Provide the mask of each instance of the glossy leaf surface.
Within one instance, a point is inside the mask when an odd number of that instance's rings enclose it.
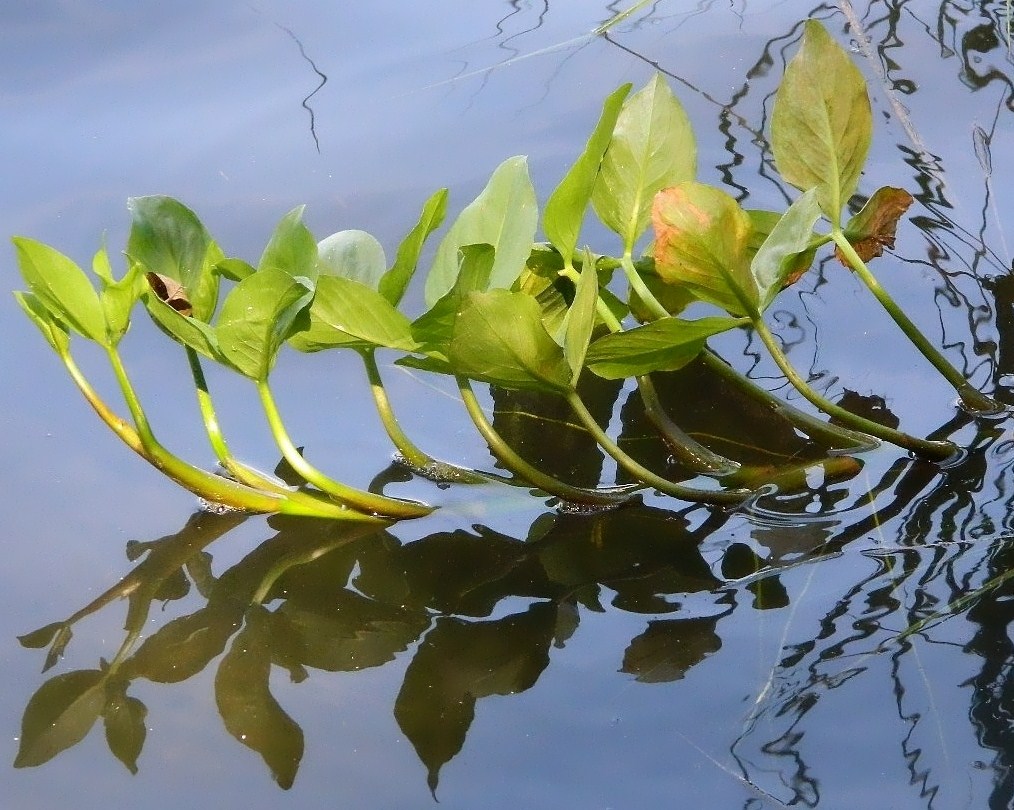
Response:
[[[316,279],[318,254],[316,241],[313,235],[302,222],[302,216],[305,206],[298,206],[286,214],[278,223],[258,263],[258,271],[269,270],[279,271],[297,279],[306,279],[311,283]]]
[[[801,260],[807,253],[813,237],[813,227],[820,215],[816,191],[811,189],[796,200],[774,226],[751,260],[750,268],[760,297],[758,309],[763,312],[776,296],[786,285],[790,274],[798,273]]]
[[[535,234],[538,215],[535,192],[529,176],[526,157],[520,156],[507,159],[497,167],[486,186],[476,199],[463,210],[440,244],[425,285],[426,305],[431,306],[452,288],[459,269],[459,251],[463,246],[475,244],[490,244],[496,252],[489,283],[493,287],[509,287],[521,272],[529,255]]]
[[[429,235],[441,225],[446,215],[448,190],[444,188],[434,193],[425,203],[417,223],[401,243],[398,249],[394,264],[380,280],[378,290],[391,303],[396,305],[400,302],[417,267],[422,250]]]
[[[576,250],[584,215],[592,195],[601,162],[612,138],[617,119],[624,102],[631,88],[631,84],[624,84],[608,96],[604,103],[600,117],[583,151],[546,202],[543,214],[543,229],[547,238],[564,257],[571,258]]]
[[[621,379],[657,371],[673,371],[681,368],[694,359],[703,349],[708,337],[728,330],[740,324],[738,319],[721,317],[704,318],[691,321],[670,317],[656,320],[631,330],[605,335],[590,345],[585,362],[588,368],[596,374],[607,379]]]
[[[630,97],[622,108],[593,190],[592,203],[599,219],[622,238],[625,249],[630,250],[647,227],[651,214],[652,198],[662,189],[696,177],[696,147],[689,118],[661,75],[656,74],[647,86]]]
[[[361,230],[344,230],[333,234],[320,241],[317,246],[318,269],[320,274],[336,276],[354,280],[372,290],[376,289],[382,276],[387,272],[386,257],[382,245],[370,234]]]
[[[834,226],[839,226],[842,208],[856,189],[872,139],[872,112],[864,78],[847,54],[817,20],[808,20],[805,26],[800,50],[787,66],[775,99],[772,115],[772,147],[777,168],[784,179],[802,191],[816,188],[821,210]]]

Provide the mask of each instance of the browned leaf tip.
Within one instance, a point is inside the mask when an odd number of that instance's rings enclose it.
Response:
[[[884,248],[893,249],[895,242],[898,221],[911,205],[914,198],[905,190],[892,187],[884,187],[877,190],[862,209],[846,226],[845,236],[864,262],[882,255]],[[837,259],[846,267],[851,266],[837,247],[835,253]]]
[[[146,272],[146,278],[156,296],[182,315],[188,317],[192,316],[192,306],[182,285],[174,279],[154,272]]]

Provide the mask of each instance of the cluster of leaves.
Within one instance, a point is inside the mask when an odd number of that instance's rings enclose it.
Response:
[[[132,199],[126,275],[115,280],[104,248],[92,262],[100,291],[71,260],[46,245],[24,238],[14,239],[28,291],[17,296],[98,413],[130,446],[177,481],[215,503],[250,510],[369,520],[423,516],[431,506],[346,487],[310,465],[287,435],[268,380],[283,345],[307,352],[349,348],[362,356],[381,420],[405,461],[423,473],[453,480],[486,480],[490,477],[436,462],[410,441],[391,412],[374,354],[378,349],[400,351],[402,364],[455,378],[471,417],[499,461],[522,483],[568,500],[611,505],[643,485],[689,501],[740,503],[758,482],[755,472],[700,445],[673,424],[655,396],[650,374],[678,370],[700,356],[717,368],[724,365],[706,346],[708,338],[739,327],[753,327],[791,383],[835,424],[796,411],[727,369],[749,393],[837,451],[867,449],[882,439],[934,459],[954,454],[953,444],[916,438],[829,402],[792,368],[763,316],[781,290],[805,273],[821,247],[833,241],[839,258],[863,279],[899,325],[975,410],[995,409],[927,341],[870,274],[865,262],[893,243],[894,230],[912,198],[900,189],[882,188],[843,226],[841,212],[857,187],[872,135],[872,114],[863,76],[818,22],[810,21],[778,91],[772,117],[772,147],[778,171],[802,193],[786,212],[746,211],[728,193],[696,181],[696,146],[688,117],[660,75],[632,96],[628,84],[611,94],[584,150],[545,204],[540,223],[547,243],[536,242],[540,216],[525,157],[508,158],[444,234],[425,281],[426,310],[412,320],[399,309],[428,237],[443,223],[447,190],[433,194],[389,266],[382,246],[367,232],[346,229],[318,242],[302,222],[302,208],[287,213],[274,231],[256,267],[224,253],[191,210],[166,196]],[[156,441],[116,351],[139,299],[161,329],[187,351],[210,441],[229,478],[209,475],[173,456]],[[582,488],[559,480],[523,460],[487,420],[472,391],[471,381],[560,398],[634,483],[627,487]],[[659,475],[630,456],[605,433],[583,403],[577,384],[586,371],[608,380],[637,377],[646,410],[675,456],[693,473],[718,477],[724,489],[693,489]],[[234,461],[220,431],[201,368],[202,358],[219,363],[253,381],[284,459],[307,486],[294,488]],[[134,421],[128,426],[99,399],[70,358],[69,338],[72,331],[106,348]],[[597,254],[578,246],[588,206],[620,240],[620,255]],[[723,313],[689,320],[680,315],[692,301],[714,305]],[[650,226],[654,231],[650,249],[634,258]],[[830,232],[814,232],[822,218]],[[612,282],[619,269],[626,285]]]

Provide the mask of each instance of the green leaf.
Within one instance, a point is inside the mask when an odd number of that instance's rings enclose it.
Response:
[[[425,203],[419,219],[416,224],[399,246],[394,264],[381,279],[378,288],[380,293],[393,305],[397,305],[401,300],[416,270],[423,247],[429,235],[441,226],[446,214],[448,191],[445,187],[433,194]]]
[[[104,345],[106,338],[106,327],[104,313],[96,291],[83,271],[69,258],[45,244],[25,237],[13,237],[20,271],[34,296],[54,317],[85,337]]]
[[[309,326],[306,330],[293,334],[289,341],[292,346],[300,351],[311,352],[340,347],[359,349],[385,347],[410,352],[416,351],[417,347],[409,320],[379,293],[359,282],[344,277],[323,275],[318,278],[315,295],[309,311]]]
[[[61,356],[68,351],[70,338],[67,327],[52,314],[39,300],[32,292],[15,292],[14,295],[19,305],[29,319],[34,323],[50,346]]]
[[[195,318],[185,316],[162,300],[152,291],[148,291],[141,297],[152,319],[163,332],[174,340],[217,362],[227,362],[220,351],[216,329]]]
[[[590,256],[586,256],[580,279],[576,287],[575,297],[566,317],[564,333],[564,351],[566,360],[572,372],[571,386],[575,386],[584,365],[586,354],[596,320],[596,305],[598,298],[598,283],[593,261]]]
[[[103,236],[103,243],[97,252],[93,255],[92,268],[93,272],[100,280],[106,284],[111,284],[115,281],[104,238]]]
[[[317,277],[318,250],[316,240],[313,235],[302,222],[302,216],[305,206],[298,206],[289,212],[280,220],[260,259],[258,266],[259,271],[270,269],[284,273],[295,279],[305,278],[309,287]]]
[[[351,279],[372,290],[376,290],[381,278],[387,271],[386,257],[382,245],[370,234],[361,230],[345,230],[333,234],[320,241],[317,246],[318,264],[319,272],[323,275],[337,276]]]
[[[419,345],[419,351],[446,361],[447,347],[451,340],[457,314],[466,295],[471,292],[486,290],[494,265],[495,251],[489,244],[463,246],[459,251],[459,270],[452,288],[424,313],[412,323],[412,335]]]
[[[660,74],[656,74],[646,86],[628,99],[619,115],[611,141],[603,159],[592,197],[592,204],[601,221],[621,237],[626,251],[631,251],[649,223],[652,199],[659,190],[696,177],[696,146],[688,117]]]
[[[100,294],[100,299],[106,319],[108,340],[114,346],[119,343],[129,327],[131,312],[135,304],[147,287],[142,268],[139,264],[132,262],[123,278],[114,282],[103,281],[104,287]]]
[[[565,258],[571,260],[577,248],[581,227],[586,209],[591,198],[602,159],[611,140],[618,116],[631,87],[629,83],[621,86],[606,98],[599,120],[583,151],[546,202],[543,214],[543,229],[547,238]]]
[[[503,387],[540,390],[560,393],[571,389],[572,372],[562,350],[545,329],[538,304],[526,294],[494,289],[487,293],[473,292],[467,296],[456,320],[448,358],[456,373]]]
[[[777,222],[752,259],[750,266],[760,298],[758,308],[762,312],[768,307],[776,295],[783,289],[790,274],[796,274],[799,269],[799,259],[808,253],[813,235],[813,227],[820,215],[816,189],[811,189],[799,197]]]
[[[489,283],[492,287],[509,287],[521,272],[529,255],[534,238],[538,219],[536,196],[529,176],[526,157],[520,156],[507,159],[497,167],[486,186],[476,199],[463,210],[440,244],[425,285],[425,299],[428,307],[434,305],[453,285],[459,269],[459,251],[464,245],[489,244],[495,249],[495,260]]]
[[[313,290],[304,283],[307,279],[298,280],[284,271],[271,266],[262,269],[238,284],[225,299],[217,324],[216,331],[221,355],[235,370],[256,381],[265,381],[283,343],[298,329],[297,318],[312,300]]]
[[[209,322],[217,305],[219,278],[213,271],[214,263],[222,258],[221,252],[214,244],[209,234],[195,213],[177,200],[166,196],[147,196],[128,199],[128,209],[132,216],[132,225],[128,239],[127,254],[133,261],[141,264],[146,272],[153,272],[175,280],[183,286],[191,303],[195,317],[202,321]]]
[[[810,19],[806,24],[800,50],[787,66],[775,99],[772,115],[772,149],[778,171],[786,181],[803,191],[816,187],[820,208],[835,228],[839,228],[842,208],[856,189],[872,138],[872,112],[864,78],[845,51],[835,42],[819,22]]]
[[[45,682],[29,700],[23,716],[19,749],[14,763],[15,767],[31,767],[41,765],[79,742],[85,737],[101,714],[105,701],[105,673],[99,670],[80,670],[58,675]]]
[[[721,190],[695,182],[685,182],[661,192],[656,196],[652,214],[655,232],[655,269],[659,276],[669,284],[683,285],[702,300],[713,303],[735,315],[749,315],[759,304],[759,293],[750,270],[748,248],[751,230],[751,219],[733,198]]]
[[[304,743],[302,730],[281,707],[270,693],[269,682],[271,663],[270,630],[267,611],[257,605],[248,610],[245,626],[236,637],[219,665],[215,680],[215,693],[218,709],[227,730],[237,740],[260,755],[268,766],[275,781],[285,790],[292,786],[303,754]]]
[[[214,266],[214,270],[217,274],[233,281],[239,282],[256,272],[255,268],[247,262],[239,258],[232,257],[219,260]]]
[[[607,379],[618,379],[645,374],[655,371],[672,371],[681,368],[694,359],[703,349],[707,338],[740,325],[742,321],[734,318],[718,317],[703,318],[691,321],[671,317],[658,319],[642,326],[627,331],[605,335],[591,344],[586,357],[586,366],[596,374]]]
[[[142,751],[146,736],[145,722],[147,714],[147,708],[141,701],[126,694],[126,682],[107,689],[107,699],[102,713],[107,743],[112,753],[133,774],[137,773],[137,759]]]

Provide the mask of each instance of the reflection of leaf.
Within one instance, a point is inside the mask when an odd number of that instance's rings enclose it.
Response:
[[[893,249],[895,243],[897,224],[914,200],[911,194],[901,188],[883,187],[875,192],[859,213],[852,217],[844,229],[846,237],[864,262],[882,255],[884,248]],[[846,268],[850,265],[837,247],[835,253],[836,257]]]
[[[14,767],[30,767],[43,764],[84,738],[101,714],[105,701],[105,673],[98,670],[79,670],[55,676],[43,684],[30,699],[24,713],[19,749],[14,763]]]
[[[473,719],[476,699],[496,694],[505,695],[523,691],[531,687],[548,664],[548,650],[556,627],[556,608],[546,603],[537,603],[526,612],[487,622],[469,623],[456,618],[442,618],[425,638],[409,666],[393,712],[399,726],[409,739],[427,770],[430,789],[436,790],[440,768],[453,758],[461,748]]]
[[[18,641],[23,647],[31,649],[40,649],[48,646],[54,639],[65,625],[65,622],[55,622],[36,630],[18,637]]]
[[[625,652],[621,671],[635,675],[638,681],[646,683],[670,682],[682,679],[690,668],[698,664],[721,647],[721,640],[715,631],[717,617],[707,618],[675,619],[651,621],[644,633],[633,639]]]
[[[105,732],[108,745],[111,751],[128,769],[133,774],[137,773],[137,760],[143,747],[146,736],[145,719],[147,715],[147,709],[141,701],[126,694],[126,682],[114,686],[110,685],[103,713]]]
[[[236,629],[237,609],[214,603],[210,603],[192,614],[172,620],[146,639],[126,664],[132,677],[142,677],[155,682],[164,683],[181,682],[201,671],[224,647],[226,642]]]
[[[304,741],[301,729],[283,710],[268,690],[271,664],[270,631],[266,610],[256,605],[248,610],[245,625],[220,663],[215,680],[216,703],[226,728],[233,737],[262,756],[279,786],[286,790],[292,786],[303,754]]]

